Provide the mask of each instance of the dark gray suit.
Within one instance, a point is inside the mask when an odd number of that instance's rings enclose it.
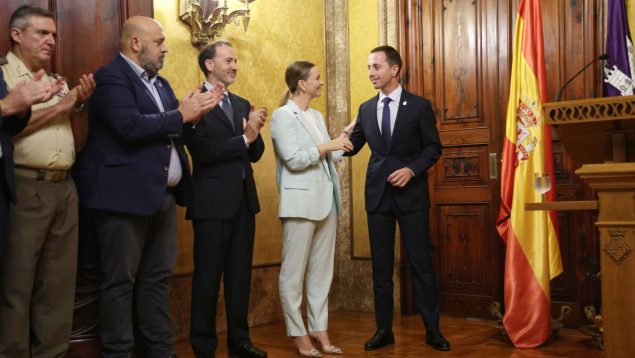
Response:
[[[250,342],[247,322],[255,226],[255,216],[260,210],[251,163],[259,161],[264,151],[264,143],[260,135],[247,149],[243,136],[243,118],[249,118],[250,102],[229,92],[229,99],[233,108],[234,118],[227,118],[220,106],[216,106],[195,125],[186,124],[184,128],[184,140],[193,161],[193,199],[187,213],[188,218],[193,220],[194,234],[194,261],[195,267],[193,275],[190,340],[195,354],[208,354],[214,352],[217,346],[216,325],[216,312],[221,276],[223,276],[227,322],[227,342],[230,355],[244,345]]]

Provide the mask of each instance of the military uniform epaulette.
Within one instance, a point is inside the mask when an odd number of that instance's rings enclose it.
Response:
[[[0,66],[3,65],[7,64],[8,62],[4,57],[0,57]]]

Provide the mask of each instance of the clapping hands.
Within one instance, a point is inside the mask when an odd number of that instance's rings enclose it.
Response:
[[[2,101],[2,114],[6,116],[21,113],[25,113],[32,105],[49,101],[54,96],[62,90],[64,86],[64,81],[60,79],[53,81],[43,81],[42,79],[46,73],[43,69],[34,74],[32,79],[21,82],[16,85]]]
[[[264,106],[257,110],[254,105],[251,105],[249,116],[249,120],[243,119],[243,131],[248,143],[255,141],[261,129],[266,122],[268,111]]]
[[[199,86],[195,91],[189,93],[180,103],[178,110],[182,113],[184,123],[197,122],[202,116],[210,111],[222,100],[225,90],[224,85],[219,81],[211,90],[203,92],[203,85]]]

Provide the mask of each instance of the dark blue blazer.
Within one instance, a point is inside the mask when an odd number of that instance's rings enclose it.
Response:
[[[0,146],[2,149],[2,157],[4,164],[0,169],[0,175],[4,177],[0,179],[0,183],[7,183],[0,187],[0,190],[5,190],[9,195],[9,199],[13,202],[15,202],[15,186],[13,156],[13,145],[11,139],[14,135],[20,132],[26,125],[30,117],[30,109],[27,114],[23,116],[15,116],[3,118],[0,113]],[[5,98],[8,94],[8,90],[4,81],[2,69],[0,69],[0,98]]]
[[[404,167],[409,167],[416,175],[404,188],[393,188],[395,203],[402,212],[411,212],[429,208],[429,200],[427,171],[439,158],[441,154],[441,146],[434,113],[431,104],[428,100],[403,90],[400,101],[390,147],[386,148],[383,142],[377,119],[377,107],[378,95],[365,102],[359,107],[358,116],[353,130],[350,139],[354,146],[354,150],[344,155],[355,155],[367,142],[371,151],[366,177],[365,194],[365,205],[367,211],[372,212],[377,208],[386,185],[390,185],[387,181],[388,176],[393,172]]]
[[[259,160],[264,152],[264,142],[260,135],[247,149],[243,137],[243,118],[248,119],[251,104],[245,99],[229,92],[229,98],[233,108],[234,116],[232,125],[220,106],[216,106],[195,125],[189,124],[184,125],[184,139],[192,159],[193,167],[193,198],[187,212],[187,217],[194,220],[227,219],[233,218],[237,214],[242,198],[244,186],[250,210],[254,214],[258,213],[260,209],[251,163]]]
[[[79,158],[79,168],[78,189],[81,206],[89,208],[141,215],[149,215],[157,211],[163,202],[166,193],[168,170],[171,155],[170,138],[175,143],[183,171],[182,179],[174,191],[178,205],[186,205],[191,196],[191,189],[189,164],[181,138],[183,125],[181,113],[177,110],[179,103],[167,80],[159,76],[155,82],[166,112],[161,112],[150,92],[124,58],[118,54],[112,62],[103,66],[95,73],[96,89],[89,102],[89,131],[87,143]]]

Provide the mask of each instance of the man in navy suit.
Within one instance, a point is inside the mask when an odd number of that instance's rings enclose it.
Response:
[[[368,62],[369,77],[375,89],[380,90],[379,94],[361,105],[350,137],[355,149],[344,155],[355,155],[367,142],[371,151],[367,172],[365,188],[365,203],[367,214],[373,272],[373,285],[377,331],[372,338],[365,343],[365,350],[371,350],[395,343],[392,331],[393,309],[393,280],[395,224],[399,224],[409,261],[414,271],[416,305],[422,316],[426,331],[426,343],[439,350],[449,350],[450,346],[439,330],[439,311],[438,292],[433,261],[431,257],[428,222],[429,202],[427,171],[440,157],[441,145],[431,104],[428,100],[403,90],[398,78],[402,65],[401,57],[395,49],[389,46],[382,46],[371,50]]]
[[[120,42],[121,51],[112,62],[99,69],[95,74],[96,90],[89,103],[89,138],[80,161],[79,195],[81,205],[90,210],[101,248],[102,293],[101,302],[101,340],[103,357],[130,356],[134,345],[133,328],[138,332],[145,350],[143,356],[165,358],[174,355],[170,318],[170,303],[167,280],[172,270],[176,252],[176,204],[186,205],[191,195],[188,160],[181,139],[183,124],[197,120],[219,102],[220,93],[195,91],[179,103],[167,81],[158,75],[167,51],[164,34],[159,23],[148,17],[131,17],[122,26]]]
[[[8,211],[10,202],[15,203],[15,182],[13,169],[13,146],[10,138],[20,132],[27,124],[31,114],[30,109],[33,104],[45,102],[49,100],[62,89],[61,81],[52,83],[41,80],[45,73],[42,69],[35,74],[32,80],[28,80],[21,83],[9,92],[5,83],[2,69],[0,67],[0,262],[2,262],[4,251],[4,244],[9,231]],[[0,65],[4,64],[4,59],[0,57]]]
[[[188,216],[193,220],[194,232],[194,270],[192,288],[191,324],[190,337],[192,348],[198,357],[214,357],[217,341],[215,321],[221,276],[223,275],[227,323],[227,344],[230,357],[246,357],[265,358],[267,354],[253,345],[250,340],[247,322],[255,225],[255,216],[260,210],[251,163],[259,161],[264,151],[264,143],[259,133],[266,120],[267,112],[265,108],[256,111],[247,100],[232,93],[225,92],[223,101],[197,123],[185,125],[184,140],[192,157],[193,169],[193,199],[188,209]],[[199,54],[199,64],[207,80],[203,85],[208,89],[222,87],[227,88],[236,80],[237,60],[231,44],[221,41],[207,47]]]

